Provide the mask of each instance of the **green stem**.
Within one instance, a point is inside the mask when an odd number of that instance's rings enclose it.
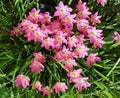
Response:
[[[58,60],[53,57],[53,56],[46,54],[46,56],[50,57],[56,61],[60,66],[68,72],[70,72],[68,70],[64,68],[64,65],[57,61]]]
[[[68,5],[72,5],[71,4],[73,0],[69,0]]]
[[[110,76],[110,75],[120,62],[120,58],[119,58],[113,67],[109,72],[107,75],[107,77]]]
[[[108,78],[101,73],[95,69],[92,70],[100,76],[107,81],[109,81],[111,83],[113,82],[108,79],[110,78]]]

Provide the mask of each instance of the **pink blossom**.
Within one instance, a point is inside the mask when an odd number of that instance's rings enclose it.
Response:
[[[24,75],[20,74],[16,77],[15,84],[16,82],[16,86],[18,86],[22,85],[23,88],[27,88],[25,87],[29,86],[29,81],[30,81],[29,77],[28,77]]]
[[[89,50],[84,44],[80,45],[82,44],[77,44],[77,46],[75,50],[76,54],[79,58],[83,58],[88,55],[88,50]]]
[[[86,2],[83,3],[81,0],[79,0],[78,5],[77,3],[76,8],[78,12],[89,8],[86,6]]]
[[[40,29],[44,32],[42,32],[47,38],[48,36],[48,34],[53,34],[53,33],[49,28],[49,26],[47,26],[44,24],[42,24]]]
[[[54,33],[58,32],[56,31],[61,31],[62,27],[62,24],[60,20],[53,20],[55,21],[51,22],[48,28]]]
[[[21,28],[17,26],[18,27],[14,27],[12,31],[11,29],[11,34],[20,35],[22,34],[22,32]]]
[[[57,51],[54,57],[59,61],[63,60],[64,62],[65,58],[67,58],[69,56],[71,52],[70,53],[69,49],[64,46],[63,47],[61,50]]]
[[[77,87],[79,91],[82,91],[83,88],[88,88],[90,85],[88,81],[87,83],[88,77],[82,77],[80,78],[75,79],[73,80],[75,83],[76,88]]]
[[[90,27],[89,24],[88,20],[84,19],[77,19],[79,18],[76,19],[77,23],[77,29],[85,35],[83,36],[87,36],[87,31],[89,28]]]
[[[36,83],[32,83],[32,85],[34,89],[39,89],[37,90],[41,91],[42,84],[38,81],[34,82]]]
[[[73,66],[77,66],[77,64],[74,59],[67,59],[63,62],[65,63],[65,68],[68,69],[68,70],[73,68]]]
[[[69,14],[68,15],[62,18],[62,20],[65,24],[65,26],[68,25],[69,26],[73,26],[73,22],[74,24],[76,22],[74,18],[76,17],[76,14],[71,14],[73,15]]]
[[[57,43],[59,44],[54,44],[52,47],[52,49],[58,51],[62,48],[62,44],[61,44]],[[54,40],[54,42],[55,42],[55,41]]]
[[[31,33],[36,30],[38,29],[38,24],[30,23],[25,31],[27,32],[25,33]]]
[[[71,50],[74,45],[75,48],[78,41],[76,37],[77,36],[71,36],[73,37],[68,37],[68,45]]]
[[[76,79],[77,79],[83,76],[80,75],[82,71],[82,69],[76,69],[78,70],[74,70],[68,73],[67,76],[70,77],[70,83],[75,81],[73,80]]]
[[[45,39],[43,39],[42,44],[41,46],[47,48],[45,49],[49,49],[51,45],[51,48],[54,44],[52,43],[54,43],[54,39],[49,37]]]
[[[101,4],[102,6],[106,6],[105,5],[107,2],[107,0],[97,0],[97,2]]]
[[[65,61],[66,57],[67,58],[70,59],[68,58],[72,59],[77,56],[75,54],[75,53],[71,51],[67,48],[64,46],[63,47],[61,50],[57,51],[56,52],[56,53],[54,57],[59,61]]]
[[[102,16],[98,16],[98,12],[94,13],[96,14],[91,15],[91,16],[90,20],[94,25],[99,24],[102,22],[99,20],[101,17]]]
[[[76,35],[77,41],[78,39],[77,44],[84,44],[85,38],[84,40],[84,35],[78,35],[77,37]]]
[[[69,12],[72,12],[72,8],[71,8],[66,5],[65,6],[61,0],[59,4],[57,7],[55,7],[57,11],[54,13],[54,16],[59,16],[60,18],[65,16],[71,13]]]
[[[35,42],[41,42],[46,36],[43,32],[42,30],[38,29],[36,30],[35,30],[33,34],[34,38],[33,38]]]
[[[116,42],[120,42],[120,34],[118,32],[114,32],[114,39]]]
[[[52,22],[51,21],[51,17],[49,12],[44,12],[46,13],[40,13],[41,16],[39,18],[39,22],[41,22],[43,24]]]
[[[59,61],[61,61],[62,60],[61,51],[56,51],[56,53],[54,57],[55,58]]]
[[[70,29],[67,25],[62,31],[67,35],[65,36],[71,36],[73,33],[74,35],[74,33],[71,28]]]
[[[96,27],[90,27],[87,31],[89,39],[90,37],[90,42],[92,42],[93,43],[95,39],[100,38],[101,38],[102,34],[101,33],[103,30],[96,29]]]
[[[97,61],[101,61],[100,57],[98,57],[98,53],[91,53],[87,58],[87,64],[88,66],[97,62]]]
[[[28,15],[27,19],[32,21],[36,23],[38,22],[40,14],[39,16],[39,14],[40,10],[36,10],[34,7],[29,13],[29,17]]]
[[[76,53],[74,51],[70,51],[67,57],[69,59],[77,58]]]
[[[65,58],[66,58],[70,55],[71,51],[70,53],[69,48],[67,48],[64,46],[63,45],[63,49],[59,51],[61,56],[61,60],[65,60]]]
[[[48,95],[49,91],[51,95],[52,92],[53,94],[53,89],[51,89],[47,86],[46,86],[42,88],[41,87],[41,91],[42,91],[44,96]]]
[[[63,45],[62,44],[67,42],[66,37],[65,39],[66,35],[65,34],[64,35],[62,31],[59,31],[59,33],[55,34],[54,38],[54,42],[55,46],[57,44]]]
[[[65,92],[68,88],[66,84],[63,82],[57,82],[53,87],[54,90],[55,88],[55,92],[58,93],[61,91],[61,92]]]
[[[36,24],[31,23],[30,25],[29,23],[29,25],[25,31],[27,33],[23,36],[26,37],[27,37],[28,41],[30,41],[34,39],[34,32],[38,29],[38,25]]]
[[[37,61],[43,63],[45,62],[45,58],[47,58],[43,55],[42,54],[41,52],[37,52],[39,53],[34,53],[34,58],[35,56],[34,61]]]
[[[30,66],[28,67],[32,69],[30,70],[34,73],[35,72],[41,73],[39,72],[44,70],[44,68],[43,64],[42,64],[39,62],[34,60]]]
[[[88,8],[83,10],[82,10],[77,13],[77,16],[81,19],[85,19],[90,17],[88,16],[92,13],[88,11],[90,9]]]
[[[23,19],[21,23],[20,23],[22,27],[22,30],[26,30],[28,27],[32,22],[30,20],[24,19]]]
[[[89,24],[88,20],[84,19],[82,19],[76,18],[77,25],[77,29],[78,28],[82,26],[88,26]]]
[[[102,48],[102,44],[103,46],[105,44],[105,40],[104,42],[103,37],[99,38],[94,38],[93,44],[95,49],[96,48],[99,47],[97,48]]]

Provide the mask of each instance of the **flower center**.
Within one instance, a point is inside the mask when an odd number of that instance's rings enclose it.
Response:
[[[73,72],[72,76],[73,78],[77,78],[79,76],[77,72]]]
[[[79,47],[78,50],[78,52],[84,52],[84,49],[81,47]]]
[[[35,35],[35,37],[40,37],[40,33],[38,32],[36,32]]]

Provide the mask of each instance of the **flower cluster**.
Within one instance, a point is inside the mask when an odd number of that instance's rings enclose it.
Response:
[[[88,43],[92,44],[94,49],[95,48],[102,48],[102,45],[106,43],[104,42],[102,34],[102,30],[96,28],[96,24],[100,24],[101,22],[100,20],[101,16],[99,16],[97,12],[93,14],[89,11],[89,8],[86,3],[79,0],[78,4],[76,6],[76,13],[72,14],[73,9],[63,4],[62,0],[57,7],[55,7],[56,10],[53,17],[52,16],[51,17],[49,12],[41,13],[40,14],[40,10],[37,10],[34,8],[30,11],[28,17],[25,18],[27,19],[23,19],[21,23],[20,22],[16,28],[15,26],[11,32],[11,34],[19,35],[23,35],[27,38],[28,42],[32,41],[41,43],[41,47],[45,47],[46,51],[50,49],[55,50],[55,55],[52,57],[55,59],[59,62],[62,62],[64,69],[68,71],[67,76],[70,77],[70,83],[75,83],[75,85],[78,89],[80,92],[84,88],[86,88],[90,86],[90,84],[88,81],[87,83],[88,77],[84,77],[81,75],[82,71],[82,69],[78,69],[74,70],[74,66],[77,66],[76,58],[82,58],[82,59],[87,57],[87,65],[90,65],[96,63],[96,62],[101,60],[99,56],[98,58],[98,53],[92,53],[90,54],[88,53],[90,49],[87,46]],[[31,83],[35,90],[36,89],[43,92],[43,95],[47,95],[49,92],[53,94],[55,89],[55,93],[64,92],[68,89],[67,85],[63,82],[58,82],[51,88],[50,89],[47,85],[46,87],[42,87],[42,84],[38,81],[34,82],[36,83]],[[30,68],[32,73],[36,72],[39,73],[45,69],[44,63],[46,59],[45,55],[43,55],[42,51],[40,52],[34,53],[34,59],[29,67]],[[30,79],[26,76],[22,75],[18,75],[15,82],[16,82],[16,86],[20,86],[21,84],[25,89],[29,84]],[[74,26],[76,26],[77,30],[77,31],[74,30]],[[55,17],[54,21],[52,18]]]
[[[29,69],[30,67],[32,72],[36,72],[41,73],[39,72],[44,70],[44,65],[41,63],[44,63],[45,59],[45,56],[41,54],[41,52],[37,53],[34,53],[34,59],[32,63],[29,67]]]
[[[42,86],[41,82],[37,81],[36,81],[30,85],[33,87],[33,89],[37,89],[38,91],[43,92],[44,97],[46,94],[47,96],[49,92],[50,93],[53,94],[53,90],[55,90],[56,93],[59,93],[61,90],[61,92],[65,92],[66,90],[67,89],[68,89],[67,85],[63,82],[58,82],[51,88],[47,87],[49,86],[42,87]],[[21,74],[17,76],[15,82],[16,82],[16,86],[18,86],[22,85],[23,88],[25,88],[31,84],[28,83],[30,82],[30,78],[24,75]]]
[[[89,82],[88,81],[87,83],[88,77],[84,77],[81,75],[82,69],[78,69],[76,70],[71,71],[67,74],[68,76],[69,78],[70,76],[70,84],[71,82],[75,83],[75,86],[79,89],[77,90],[82,91],[83,88],[86,88],[90,86]]]

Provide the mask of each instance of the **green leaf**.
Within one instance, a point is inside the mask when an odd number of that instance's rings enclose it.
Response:
[[[116,48],[114,47],[120,46],[120,43],[119,42],[114,44],[109,48],[111,49]]]

